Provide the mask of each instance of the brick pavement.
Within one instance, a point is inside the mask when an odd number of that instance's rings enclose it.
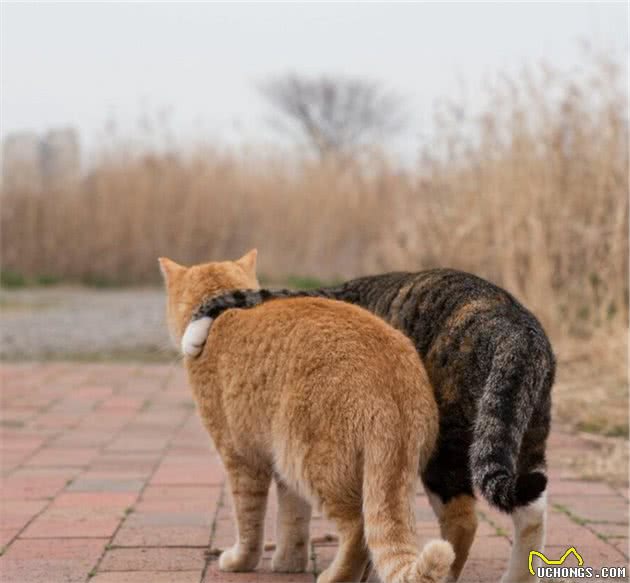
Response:
[[[178,366],[53,363],[49,364],[5,364],[2,368],[2,416],[0,420],[2,481],[0,516],[0,578],[3,583],[52,583],[73,582],[108,583],[311,582],[335,554],[334,542],[313,543],[308,573],[296,575],[278,575],[270,572],[271,552],[267,551],[256,574],[221,574],[208,548],[223,548],[234,540],[231,510],[221,465],[197,416],[182,371]],[[562,460],[588,446],[577,437],[555,430],[550,441],[551,477],[548,541],[549,556],[562,553],[570,544],[576,546],[591,567],[628,565],[628,494],[602,483],[579,481],[562,467]],[[462,581],[476,583],[497,581],[510,553],[510,519],[481,504],[479,510],[480,526]],[[418,533],[424,538],[437,536],[438,529],[424,494],[417,494]],[[314,538],[335,531],[327,521],[315,513],[311,529]],[[276,500],[271,495],[267,537],[273,537],[271,521]]]

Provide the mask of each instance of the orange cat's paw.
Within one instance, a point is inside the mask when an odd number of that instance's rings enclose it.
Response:
[[[207,339],[212,322],[212,319],[208,317],[203,317],[188,324],[181,341],[181,349],[183,354],[190,357],[197,357],[202,351]]]
[[[233,572],[244,571],[253,571],[256,567],[260,558],[259,554],[249,553],[244,552],[237,544],[229,549],[225,550],[221,555],[219,559],[219,569],[222,571],[229,571]]]

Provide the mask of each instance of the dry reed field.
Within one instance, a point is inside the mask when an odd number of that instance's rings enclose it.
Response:
[[[253,245],[260,249],[260,270],[268,281],[281,282],[294,275],[329,281],[381,271],[449,266],[470,271],[506,287],[539,316],[553,339],[561,362],[558,396],[569,390],[570,397],[558,399],[558,412],[584,429],[613,435],[627,432],[626,331],[628,320],[628,129],[625,70],[606,59],[594,59],[584,72],[571,76],[543,66],[489,86],[486,107],[474,116],[461,104],[443,102],[434,120],[429,142],[413,167],[399,168],[383,153],[369,152],[353,159],[317,161],[252,148],[238,152],[203,145],[188,152],[145,152],[109,145],[81,184],[68,188],[2,192],[1,244],[3,270],[25,276],[132,284],[158,282],[157,257],[164,254],[184,263],[237,256]],[[583,411],[595,399],[601,406],[601,419]],[[578,391],[561,383],[578,377],[584,387]]]

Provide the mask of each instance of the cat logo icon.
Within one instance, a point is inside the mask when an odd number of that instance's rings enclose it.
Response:
[[[546,557],[543,553],[536,551],[532,550],[529,554],[529,570],[532,575],[536,574],[533,567],[533,560],[534,556],[540,557],[545,564],[550,565],[562,565],[567,558],[570,554],[574,554],[578,562],[578,565],[581,566],[584,564],[583,558],[574,547],[570,547],[562,556],[559,560],[551,560]]]

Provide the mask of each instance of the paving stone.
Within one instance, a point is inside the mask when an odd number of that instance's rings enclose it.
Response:
[[[471,549],[470,554],[477,559],[504,560],[506,565],[510,554],[511,546],[507,538],[494,536],[490,537],[480,536],[476,536]]]
[[[126,522],[117,532],[112,544],[118,547],[163,547],[174,546],[179,547],[183,546],[190,547],[207,547],[210,539],[211,530],[209,525],[205,526],[183,525],[145,525],[135,526]]]
[[[573,515],[582,520],[597,522],[627,523],[628,517],[628,502],[613,493],[612,495],[589,496],[567,495],[554,497],[552,504],[561,506]]]
[[[610,544],[612,544],[621,554],[621,555],[627,559],[630,557],[630,551],[629,542],[627,538],[619,538],[617,539],[609,539]],[[630,569],[628,572],[630,573]],[[627,561],[624,562],[627,563]]]
[[[8,549],[0,560],[0,580],[4,583],[83,583],[86,579],[87,573],[93,568],[107,543],[107,539],[29,539],[25,540],[17,539]]]
[[[629,535],[627,524],[599,523],[589,523],[589,528],[605,538],[623,538],[627,539]]]
[[[68,486],[67,491],[74,492],[139,492],[142,488],[144,484],[144,480],[140,479],[119,479],[91,477],[80,477],[74,481]]]
[[[138,436],[130,433],[127,435],[121,435],[118,437],[107,446],[107,451],[113,452],[118,451],[151,452],[160,452],[164,450],[169,440],[169,436],[164,434],[153,436]]]
[[[222,484],[224,480],[223,466],[218,458],[208,456],[208,459],[202,464],[199,459],[192,459],[185,461],[169,458],[164,461],[159,467],[151,480],[151,484],[158,485],[190,485],[207,484],[215,486]]]
[[[203,583],[314,583],[314,578],[312,573],[285,574],[286,573],[274,573],[269,570],[259,570],[249,573],[233,573],[221,572],[218,568],[218,563],[214,561],[209,564]]]
[[[506,558],[492,559],[480,559],[472,555],[467,562],[460,577],[459,581],[467,583],[490,583],[499,581],[507,566],[507,562]]]
[[[19,468],[10,475],[0,481],[0,497],[4,500],[18,500],[47,499],[52,497],[62,490],[76,475],[79,470],[71,468],[66,469],[52,468]]]
[[[39,451],[29,458],[25,465],[28,466],[48,467],[71,466],[76,466],[80,467],[87,466],[97,454],[99,450],[92,448],[65,448],[49,447]]]
[[[5,451],[25,451],[30,452],[34,451],[43,445],[45,439],[39,436],[20,435],[20,432],[13,430],[15,431],[4,431],[2,437],[2,449]]]
[[[0,377],[10,380],[1,397],[10,412],[8,426],[0,424],[1,481],[0,546],[6,546],[0,565],[2,583],[85,582],[104,551],[98,572],[89,581],[96,583],[199,583],[206,563],[206,546],[226,548],[236,541],[231,499],[226,493],[223,467],[193,407],[182,370],[164,366],[47,364],[3,366]],[[581,480],[552,462],[583,448],[580,438],[553,430],[550,443],[551,460],[547,538],[547,555],[560,556],[570,544],[578,547],[589,567],[624,566],[628,564],[628,493],[603,484]],[[495,583],[504,571],[511,551],[512,519],[479,501],[480,524],[461,582],[465,583]],[[287,575],[270,572],[272,551],[265,552],[256,573],[220,573],[216,559],[209,561],[203,583],[314,582],[314,571],[322,571],[336,555],[336,540],[320,541],[313,545],[308,573]],[[439,535],[439,526],[420,483],[416,500],[417,530],[421,546]],[[335,533],[334,524],[314,510],[310,536],[315,539]],[[274,540],[276,496],[271,491],[265,525],[266,541]],[[368,580],[377,581],[375,572]]]
[[[48,500],[13,500],[9,501],[3,501],[0,507],[0,525],[4,528],[8,529],[13,528],[21,529],[50,503]]]
[[[11,541],[16,538],[22,528],[16,527],[8,527],[0,526],[0,548],[3,548],[10,544]],[[1,574],[1,567],[0,572]]]
[[[54,442],[54,446],[65,447],[71,447],[100,448],[112,439],[111,433],[105,430],[91,430],[85,431],[80,428],[73,427],[70,431],[59,436]]]
[[[111,537],[124,516],[124,512],[95,506],[91,507],[58,507],[51,505],[30,524],[21,534],[19,538],[48,538],[52,537],[65,538],[74,538]]]
[[[89,583],[198,583],[200,579],[202,571],[184,571],[170,572],[150,571],[106,572],[101,572],[91,579]]]
[[[68,491],[66,490],[54,498],[53,507],[81,507],[120,510],[124,510],[130,507],[136,502],[138,495],[133,492],[114,492],[110,491],[96,492],[89,491],[85,492]]]
[[[209,513],[203,512],[134,512],[127,519],[126,524],[136,527],[149,526],[198,526],[210,528],[213,518]]]
[[[574,479],[570,480],[560,479],[562,480],[550,480],[548,488],[548,499],[551,503],[558,497],[564,495],[575,495],[589,497],[595,496],[610,495],[615,493],[614,489],[606,483],[600,482],[586,481]]]
[[[176,571],[202,569],[205,562],[204,550],[195,548],[135,548],[131,549],[123,548],[112,549],[107,551],[100,566],[100,571]]]
[[[151,474],[156,464],[159,460],[161,456],[161,452],[133,452],[126,451],[122,452],[102,452],[90,463],[90,470],[96,472],[120,472],[135,471],[147,476]]]
[[[208,501],[209,507],[214,508],[214,504],[220,495],[221,486],[213,486],[208,484],[191,486],[189,485],[176,486],[168,485],[153,485],[149,484],[142,493],[142,501],[147,503],[151,501],[155,501],[159,502],[165,500],[172,501],[176,501],[181,499],[188,500]]]

